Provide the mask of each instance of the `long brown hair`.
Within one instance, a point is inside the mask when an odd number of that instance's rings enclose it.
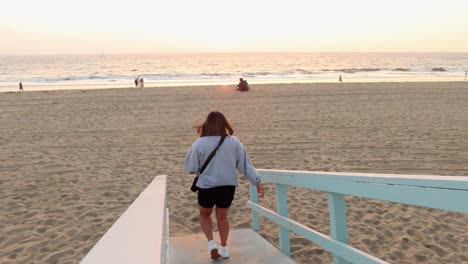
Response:
[[[230,124],[222,113],[217,111],[211,111],[208,115],[205,121],[202,125],[196,127],[198,133],[200,137],[209,136],[228,136],[233,135],[234,132]]]

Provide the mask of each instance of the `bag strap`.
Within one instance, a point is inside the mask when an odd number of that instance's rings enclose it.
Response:
[[[201,168],[199,172],[199,175],[203,173],[203,172],[206,168],[209,163],[216,153],[216,152],[225,140],[226,136],[222,136],[217,146],[211,153]]]

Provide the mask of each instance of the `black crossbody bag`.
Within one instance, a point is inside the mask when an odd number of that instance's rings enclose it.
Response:
[[[206,168],[209,163],[212,159],[216,153],[216,152],[225,140],[226,136],[222,136],[216,148],[212,151],[207,159],[199,171],[197,175],[201,175]],[[197,192],[199,188],[199,187],[196,186],[199,176],[196,176],[194,180],[190,189],[193,192]]]

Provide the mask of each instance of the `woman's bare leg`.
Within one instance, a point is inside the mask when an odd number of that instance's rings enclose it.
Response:
[[[213,208],[207,208],[199,207],[200,217],[200,225],[202,229],[208,240],[209,241],[213,240],[213,225],[211,217],[212,209]]]
[[[226,246],[227,244],[227,240],[229,233],[229,224],[227,216],[228,214],[228,208],[217,208],[216,206],[216,212],[217,224],[221,242],[221,246]]]

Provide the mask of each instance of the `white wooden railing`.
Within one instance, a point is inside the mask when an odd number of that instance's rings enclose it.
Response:
[[[168,257],[169,243],[169,216],[166,199],[166,175],[161,176],[157,176],[118,219],[90,251],[81,262],[83,264],[127,264],[131,263],[146,264],[162,264],[169,263]]]

